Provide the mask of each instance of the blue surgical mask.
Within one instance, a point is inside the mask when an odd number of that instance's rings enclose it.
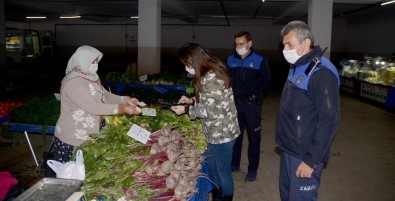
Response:
[[[245,55],[248,51],[247,48],[236,48],[236,52],[241,56]]]

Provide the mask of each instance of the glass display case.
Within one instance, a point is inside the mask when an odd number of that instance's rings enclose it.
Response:
[[[387,107],[391,108],[395,108],[395,63],[393,60],[385,59],[381,57],[371,58],[373,57],[365,57],[365,60],[343,60],[339,63],[341,64],[340,77],[341,82],[340,85],[340,90],[358,97],[376,102],[376,103],[383,104]]]
[[[341,60],[341,75],[348,78],[356,78],[357,80],[364,81],[375,84],[380,84],[390,86],[395,86],[395,63],[385,59],[381,57],[375,58],[367,58],[363,61],[359,60]]]
[[[16,51],[21,51],[22,49],[23,40],[23,36],[21,34],[17,33],[10,33],[6,34],[6,51],[11,51],[9,52]]]
[[[32,62],[36,60],[41,57],[41,46],[38,32],[34,30],[24,29],[21,30],[17,29],[6,29],[6,48],[7,58],[12,59],[15,63]]]

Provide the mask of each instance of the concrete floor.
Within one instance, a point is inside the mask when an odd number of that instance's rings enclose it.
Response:
[[[395,114],[348,96],[341,95],[341,122],[336,136],[332,144],[331,155],[330,161],[322,174],[321,186],[319,190],[319,201],[391,201],[395,200]],[[234,173],[235,187],[235,200],[252,201],[258,200],[271,201],[279,201],[278,181],[280,156],[275,151],[275,124],[280,96],[279,92],[274,91],[264,100],[263,117],[262,123],[263,131],[261,163],[258,174],[258,181],[250,183],[243,182],[247,169],[246,149],[243,149],[242,168],[241,173]],[[244,146],[247,147],[246,142]]]
[[[341,99],[341,122],[340,127],[332,145],[330,162],[323,172],[321,186],[319,192],[319,201],[395,201],[395,114],[370,104],[342,94]],[[247,170],[246,149],[243,149],[241,172],[234,174],[235,186],[235,193],[234,200],[251,201],[263,200],[268,201],[279,201],[278,178],[280,157],[275,151],[275,143],[274,139],[277,110],[280,97],[280,89],[272,91],[264,101],[262,126],[263,130],[261,163],[258,174],[258,180],[247,184],[244,179]],[[0,143],[0,171],[7,170],[16,173],[15,175],[24,185],[30,185],[35,181],[42,177],[42,173],[36,171],[35,163],[31,154],[24,135],[17,134],[20,143],[13,147],[6,143]],[[27,93],[33,95],[40,95],[46,92],[53,93],[57,90],[64,71],[60,74],[54,73],[56,82],[50,84],[42,79],[37,86],[30,86]],[[48,147],[50,140],[44,141],[40,135],[30,135],[38,161],[42,160],[42,154]],[[29,78],[27,73],[25,77],[19,78],[32,81],[37,78]],[[13,77],[13,71],[9,75]],[[34,87],[39,92],[35,92]]]

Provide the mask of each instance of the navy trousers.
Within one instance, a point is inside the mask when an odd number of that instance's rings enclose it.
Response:
[[[241,156],[244,130],[247,130],[248,142],[248,162],[249,160],[248,171],[251,172],[255,172],[258,170],[260,155],[261,133],[261,113],[262,105],[258,105],[254,103],[249,103],[246,101],[236,104],[238,115],[238,120],[240,128],[241,134],[236,140],[233,150],[232,167],[240,167]]]
[[[279,184],[280,188],[280,196],[282,201],[317,201],[319,184],[320,184],[320,178],[323,167],[323,164],[320,164],[318,168],[313,171],[311,178],[300,178],[296,177],[296,171],[302,160],[283,152],[281,155]]]

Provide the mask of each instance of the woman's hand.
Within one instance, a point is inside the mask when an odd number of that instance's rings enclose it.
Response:
[[[191,98],[185,97],[187,96],[182,96],[179,101],[178,103],[181,104],[187,104],[191,105],[193,103],[193,99]]]
[[[129,96],[126,102],[128,105],[135,106],[139,103],[139,100],[136,98],[131,98]]]
[[[141,108],[138,107],[134,105],[124,105],[124,113],[128,115],[132,115],[134,114],[136,115],[141,114],[142,111]]]
[[[171,106],[171,110],[173,111],[178,115],[184,114],[185,112],[185,106],[179,105],[177,106]]]

